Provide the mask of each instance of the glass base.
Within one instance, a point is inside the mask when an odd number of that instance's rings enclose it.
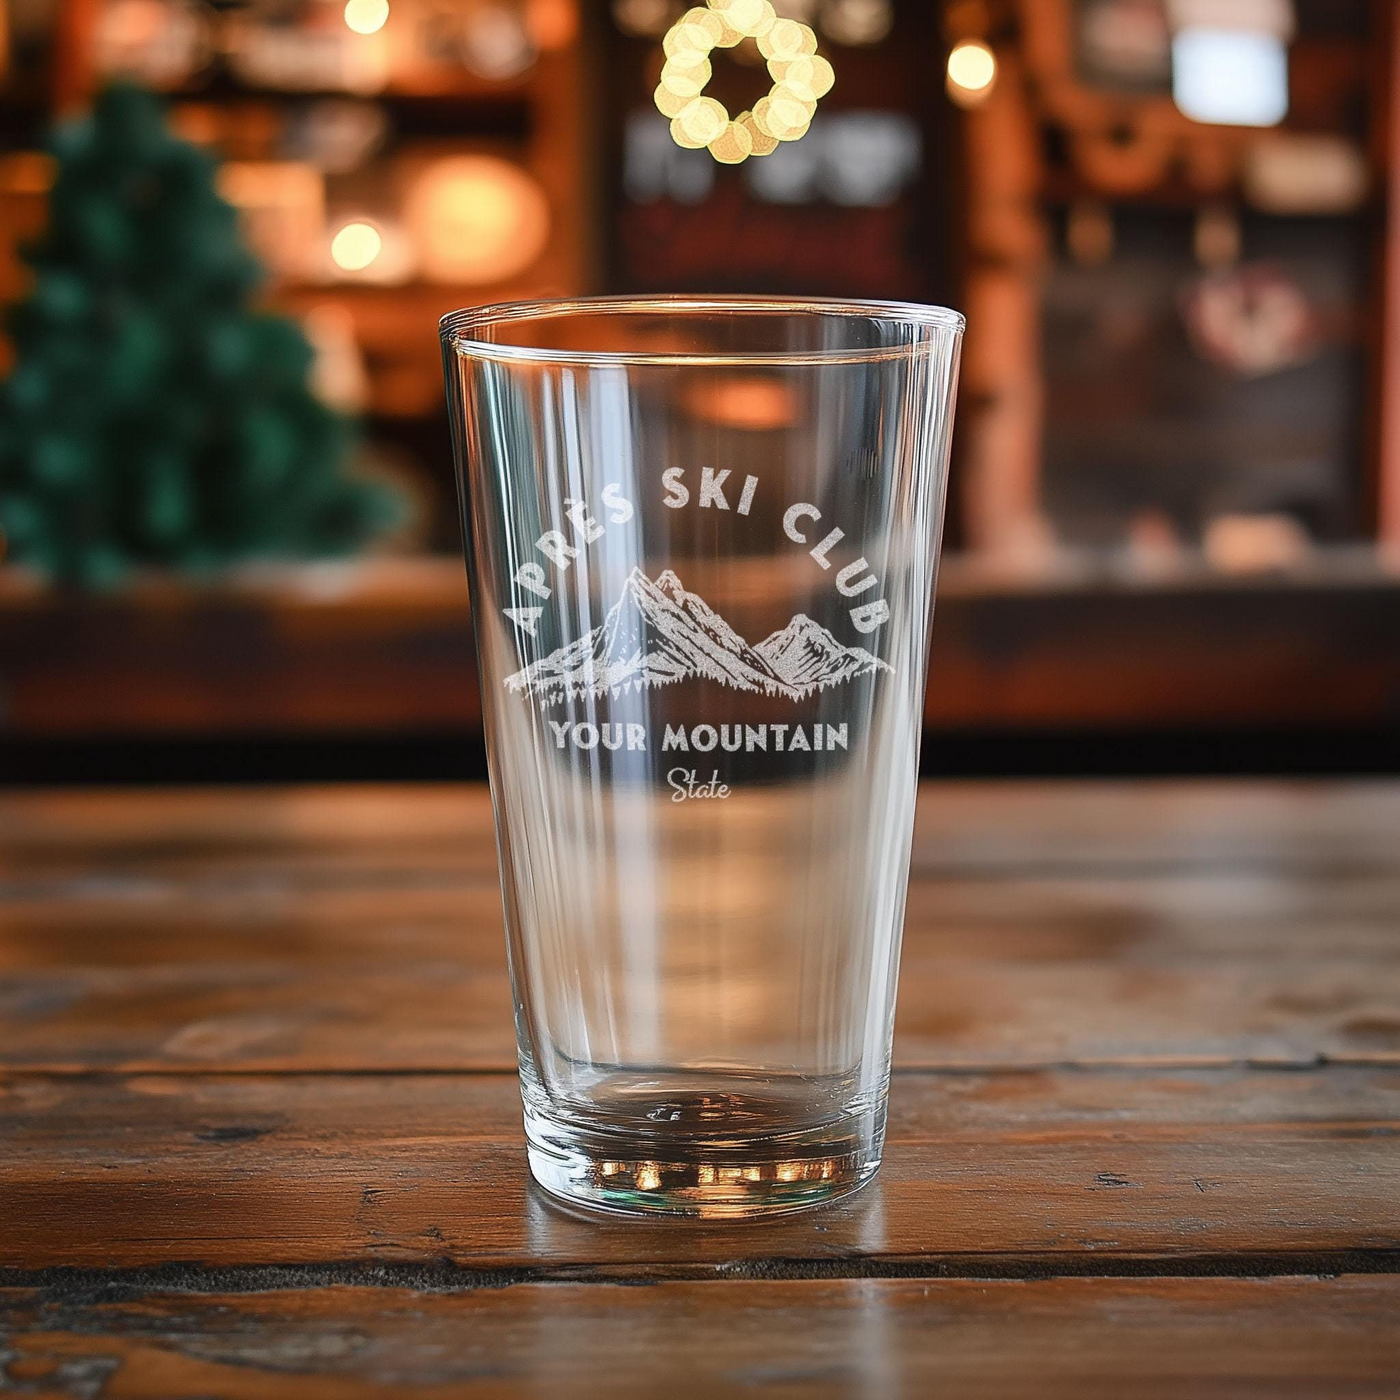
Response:
[[[810,1127],[796,1128],[773,1121],[774,1102],[729,1094],[695,1094],[669,1097],[646,1114],[650,1130],[616,1129],[595,1121],[571,1123],[526,1102],[524,1117],[532,1176],[547,1191],[573,1204],[615,1212],[730,1219],[762,1216],[825,1204],[859,1189],[873,1177],[880,1164],[883,1133],[883,1106]],[[755,1126],[766,1121],[776,1130],[756,1133]]]

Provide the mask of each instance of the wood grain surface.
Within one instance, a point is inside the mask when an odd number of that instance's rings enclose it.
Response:
[[[1400,1395],[1400,787],[1382,784],[1127,784],[943,784],[923,790],[911,886],[886,1163],[870,1188],[832,1207],[756,1226],[637,1222],[578,1215],[548,1202],[525,1172],[488,801],[483,790],[443,787],[10,794],[0,799],[0,1327],[0,1392],[47,1396],[483,1394],[1021,1395]]]
[[[0,916],[4,922],[0,1065],[38,1070],[513,1070],[515,1055],[489,804],[481,790],[422,788],[17,795],[0,802]],[[1400,1063],[1400,786],[1119,784],[927,786],[916,837],[896,1041],[897,1064],[912,1068],[1061,1064]]]
[[[1400,1067],[1340,1067],[1312,1072],[1107,1070],[895,1075],[885,1164],[873,1185],[829,1209],[790,1216],[759,1228],[572,1216],[530,1187],[522,1149],[518,1092],[512,1075],[15,1076],[0,1104],[0,1137],[9,1144],[0,1179],[11,1217],[0,1233],[0,1266],[98,1268],[400,1262],[504,1270],[606,1269],[614,1276],[801,1263],[806,1267],[938,1268],[957,1273],[1121,1270],[1168,1258],[1178,1268],[1206,1268],[1235,1253],[1270,1271],[1350,1266],[1369,1254],[1400,1256]]]
[[[1202,1279],[987,1281],[846,1280],[670,1282],[643,1288],[561,1282],[462,1292],[347,1287],[207,1295],[161,1292],[119,1301],[71,1301],[0,1289],[0,1326],[12,1330],[9,1376],[18,1394],[72,1397],[217,1396],[253,1400],[292,1394],[332,1400],[380,1400],[412,1393],[483,1400],[748,1396],[867,1400],[899,1396],[1023,1400],[1026,1396],[1153,1400],[1274,1400],[1281,1396],[1388,1400],[1396,1394],[1395,1315],[1400,1309],[1400,1282],[1392,1277],[1336,1279]]]

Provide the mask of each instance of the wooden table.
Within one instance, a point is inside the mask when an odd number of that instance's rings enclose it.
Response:
[[[1400,1393],[1400,785],[1136,784],[1086,786],[938,785],[924,791],[910,904],[887,1159],[874,1185],[838,1206],[755,1226],[584,1219],[553,1206],[526,1180],[488,803],[479,788],[319,789],[22,794],[0,798],[0,1391],[39,1396],[394,1397],[420,1385],[441,1396],[1394,1396]]]

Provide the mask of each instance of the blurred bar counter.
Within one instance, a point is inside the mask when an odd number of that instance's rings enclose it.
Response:
[[[448,557],[257,570],[206,588],[151,581],[105,599],[54,593],[5,570],[0,578],[0,780],[28,781],[67,776],[102,780],[101,759],[127,744],[406,743],[430,737],[461,741],[450,777],[474,770],[461,756],[474,750],[481,724],[467,593],[461,565]],[[1084,738],[1188,732],[1245,735],[1272,731],[1368,734],[1393,741],[1400,723],[1400,570],[1370,550],[1316,552],[1285,574],[1228,576],[1186,563],[1155,576],[1065,565],[1019,579],[955,555],[940,579],[926,718],[937,772],[954,735],[993,745],[1001,735],[1033,747],[1038,736],[1071,733]],[[100,762],[82,774],[64,775],[62,755],[75,744]],[[1121,751],[1105,769],[1125,766]]]

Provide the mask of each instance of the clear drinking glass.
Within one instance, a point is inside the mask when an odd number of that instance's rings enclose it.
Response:
[[[866,1183],[881,1161],[898,961],[914,813],[923,694],[962,319],[948,310],[913,305],[748,298],[643,298],[504,305],[452,313],[441,325],[479,659],[531,1170],[543,1187],[567,1199],[630,1211],[743,1216],[826,1201]]]

